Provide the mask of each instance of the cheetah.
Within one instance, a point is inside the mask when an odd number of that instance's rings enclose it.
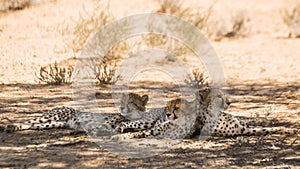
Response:
[[[141,118],[135,121],[131,121],[121,122],[119,126],[116,128],[115,133],[124,133],[127,129],[131,129],[135,131],[143,131],[140,133],[130,133],[123,135],[126,137],[127,134],[129,138],[136,138],[145,136],[149,136],[153,134],[157,137],[163,137],[165,136],[171,138],[179,137],[181,138],[185,138],[184,135],[190,136],[196,129],[196,125],[192,124],[199,124],[194,121],[199,119],[198,117],[200,113],[196,116],[193,114],[189,116],[185,116],[180,111],[175,113],[173,113],[173,105],[178,103],[182,101],[188,104],[186,107],[187,108],[193,109],[193,112],[198,112],[200,109],[199,101],[195,102],[206,96],[209,88],[204,88],[199,91],[199,95],[197,92],[196,98],[193,102],[189,102],[185,100],[177,99],[168,102],[166,107],[152,109],[148,112],[135,111],[132,115],[137,115]],[[192,128],[190,133],[185,133],[185,130],[188,130],[188,127],[186,125],[183,129],[178,123],[184,121],[184,119],[190,119],[187,123],[191,124]],[[225,94],[220,92],[226,100],[226,104],[229,104],[229,101]],[[172,128],[172,134],[170,134],[164,130],[171,131],[169,128]],[[178,115],[179,117],[183,116],[182,118],[177,119]],[[224,106],[225,110],[229,106]],[[185,110],[186,114],[189,114],[187,110]],[[195,109],[197,106],[198,103],[198,109]],[[177,107],[175,105],[174,109]],[[149,130],[148,132],[145,130]]]
[[[228,106],[224,97],[224,93],[217,89],[210,89],[202,99],[200,100],[201,104],[201,113],[198,120],[199,124],[199,127],[201,131],[201,135],[209,135],[226,137],[230,137],[246,135],[263,135],[276,133],[281,134],[297,134],[297,129],[292,129],[281,127],[260,127],[258,126],[250,127],[246,121],[249,121],[249,119],[244,117],[245,121],[242,120],[243,118],[228,114],[228,113],[224,112]]]
[[[196,99],[190,102],[184,99],[177,99],[167,102],[167,106],[164,108],[164,112],[160,112],[164,118],[162,119],[151,121],[152,126],[146,126],[140,125],[136,126],[135,124],[144,124],[137,122],[127,122],[132,124],[122,127],[139,127],[140,131],[136,132],[128,132],[121,134],[119,134],[112,136],[112,140],[119,140],[119,141],[128,139],[137,138],[149,138],[147,137],[164,138],[177,139],[186,138],[190,138],[195,131],[198,127],[196,120],[199,113],[200,107],[199,103]],[[177,107],[173,107],[173,105],[177,105],[182,102],[184,103],[181,110]],[[147,115],[151,114],[149,111]],[[121,125],[125,123],[122,122]]]
[[[22,130],[33,130],[55,128],[64,128],[64,127],[76,130],[83,131],[92,127],[93,126],[98,125],[103,122],[102,126],[114,128],[120,123],[124,121],[135,120],[130,115],[130,111],[136,110],[141,111],[145,111],[146,107],[145,107],[148,101],[148,96],[146,95],[141,96],[137,94],[133,93],[129,93],[128,95],[122,94],[121,100],[121,104],[120,109],[121,113],[115,114],[111,114],[79,112],[74,109],[70,107],[58,107],[54,108],[49,111],[45,112],[41,117],[21,123],[16,123],[4,125],[0,125],[0,129],[7,131],[5,132],[10,132]],[[123,113],[126,116],[122,116]]]

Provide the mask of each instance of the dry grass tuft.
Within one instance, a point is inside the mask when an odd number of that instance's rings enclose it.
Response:
[[[109,23],[113,18],[111,14],[110,14],[108,10],[109,8],[109,4],[103,4],[102,1],[94,1],[93,9],[89,10],[85,10],[83,14],[81,13],[79,18],[80,19],[74,22],[76,22],[76,26],[75,27],[65,26],[61,32],[63,36],[67,31],[67,35],[71,32],[72,35],[73,33],[73,38],[70,45],[72,49],[76,52],[81,51],[84,45],[87,41],[90,36],[97,32],[98,29],[103,26]]]
[[[31,0],[1,0],[0,3],[0,12],[12,11],[17,10],[21,10],[29,6],[30,6]]]
[[[68,68],[63,67],[59,67],[56,62],[52,65],[50,65],[48,69],[45,67],[41,67],[40,70],[38,77],[39,81],[42,82],[49,84],[55,85],[68,84],[72,82],[73,67],[72,66],[66,67]]]
[[[185,20],[202,30],[203,29],[204,29],[211,14],[213,5],[211,6],[205,11],[200,12],[199,8],[198,10],[197,8],[196,10],[191,7],[184,7],[183,3],[185,2],[181,0],[159,0],[159,8],[153,12],[171,14],[169,15],[174,15]]]
[[[204,73],[202,72],[198,69],[194,69],[192,73],[194,75],[190,76],[187,76],[187,77],[184,81],[187,85],[198,88],[198,89],[202,89],[202,88],[210,86],[209,85],[208,81],[207,83],[207,78],[204,77]]]
[[[231,17],[232,26],[228,33],[223,36],[230,38],[237,37],[243,37],[247,35],[247,22],[248,22],[251,20],[245,15],[246,14],[241,12],[236,14]]]
[[[113,84],[114,84],[119,80],[122,78],[119,76],[114,77],[115,73],[117,68],[116,63],[104,59],[103,61],[99,63],[97,70],[96,78],[98,81],[100,85]]]
[[[291,8],[282,10],[282,19],[286,25],[287,25],[290,30],[288,37],[291,38],[291,37],[300,38],[300,3],[298,0]]]
[[[171,15],[176,16],[192,24],[203,31],[205,31],[206,27],[207,21],[209,18],[212,11],[212,5],[209,9],[205,10],[196,9],[193,7],[184,7],[184,1],[180,0],[158,0],[159,6],[156,10],[152,12],[159,13],[163,13]],[[147,47],[154,48],[163,48],[163,50],[174,51],[176,51],[176,55],[186,55],[191,52],[189,49],[182,45],[177,40],[167,36],[165,35],[149,34],[147,35],[143,35],[142,38],[142,43],[144,43]],[[148,30],[152,30],[151,26]],[[181,29],[179,28],[173,27],[175,28],[173,29]]]
[[[211,38],[217,41],[226,38],[238,38],[245,37],[249,34],[250,28],[249,24],[250,20],[250,19],[245,12],[246,11],[239,11],[237,12],[232,14],[230,18],[225,20],[225,19],[222,21],[219,20],[223,18],[220,18],[212,23],[209,24],[210,28],[208,32],[207,33]]]

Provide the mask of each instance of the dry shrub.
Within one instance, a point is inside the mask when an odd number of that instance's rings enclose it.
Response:
[[[200,29],[203,29],[205,26],[211,14],[213,5],[211,6],[205,11],[200,12],[200,10],[198,9],[196,10],[192,8],[188,7],[183,7],[183,3],[186,1],[178,0],[159,0],[159,9],[158,9],[154,12],[162,13],[171,14],[169,15],[174,15],[183,19],[189,22]]]
[[[207,10],[202,10],[200,13],[200,10],[193,7],[184,7],[183,5],[184,1],[180,0],[158,0],[159,5],[158,9],[157,9],[152,12],[159,13],[163,13],[176,16],[192,24],[202,30],[205,30],[207,21],[212,11],[212,6]],[[149,34],[147,35],[143,35],[142,38],[144,43],[145,41],[145,45],[152,48],[162,48],[166,50],[176,51],[176,54],[180,55],[184,55],[190,52],[187,48],[181,45],[179,45],[180,43],[175,39],[173,39],[163,34],[164,35],[156,34]],[[150,24],[149,30],[153,29]],[[175,27],[172,29],[181,29]]]
[[[41,67],[38,75],[37,76],[40,82],[47,83],[47,84],[56,85],[67,84],[72,83],[73,67],[71,66],[66,67],[60,66],[55,62],[53,65],[50,65],[46,67]],[[99,64],[96,70],[97,72],[95,77],[100,85],[113,84],[119,80],[122,78],[119,76],[114,77],[117,67],[116,62],[114,62],[110,55],[107,55]]]
[[[233,15],[232,14],[231,20],[232,24],[231,28],[228,33],[227,32],[224,36],[229,38],[238,37],[242,37],[246,36],[247,32],[247,26],[246,26],[250,19],[244,14],[246,13],[240,12]]]
[[[96,70],[96,77],[95,77],[100,85],[114,84],[118,81],[122,79],[121,78],[120,76],[115,76],[115,73],[117,69],[117,63],[122,60],[122,57],[126,55],[127,56],[129,51],[127,50],[129,49],[128,45],[129,44],[125,41],[116,45],[108,51],[104,57],[100,61]]]
[[[58,0],[0,0],[0,12],[4,12],[11,11],[21,10],[27,7],[44,3],[46,3],[50,2],[54,3]]]
[[[282,13],[282,19],[286,25],[287,25],[290,30],[289,35],[288,35],[290,38],[293,37],[299,38],[300,36],[300,2],[298,1],[288,9],[286,9],[282,10],[281,15]]]
[[[206,23],[208,19],[210,16],[212,10],[212,6],[207,10],[202,12],[201,13],[199,9],[197,9],[190,7],[183,7],[183,2],[185,1],[177,0],[160,0],[158,1],[159,5],[158,9],[157,9],[152,12],[159,13],[163,13],[171,15],[176,16],[192,24],[200,29],[205,29]],[[145,45],[151,48],[163,48],[163,50],[176,51],[176,54],[180,55],[184,55],[190,52],[185,46],[180,45],[180,43],[175,39],[173,39],[165,35],[155,34],[150,34],[146,35],[142,35],[142,43],[145,43]],[[148,29],[149,31],[153,30],[150,23]],[[173,29],[178,31],[179,28],[174,27]],[[193,36],[195,35],[190,35]]]
[[[21,10],[29,6],[31,1],[32,0],[1,0],[0,3],[0,12],[3,12],[13,10]]]
[[[227,19],[221,17],[214,21],[209,24],[210,28],[208,32],[207,33],[210,38],[219,41],[217,40],[221,40],[224,38],[235,38],[246,37],[249,33],[250,29],[249,28],[249,24],[250,20],[245,11],[239,11],[232,14],[231,13],[230,19],[225,18]]]
[[[109,61],[105,59],[99,63],[97,70],[96,78],[98,81],[100,85],[113,84],[114,84],[119,80],[122,78],[119,76],[114,77],[117,68],[116,63],[111,62],[113,61]]]
[[[198,88],[199,89],[203,89],[201,88],[208,87],[209,85],[209,84],[204,76],[204,73],[202,72],[198,69],[194,69],[192,73],[193,75],[191,76],[187,76],[187,77],[184,81],[187,85]]]
[[[48,68],[44,67],[41,67],[40,70],[38,78],[40,82],[44,82],[48,84],[57,85],[66,84],[71,83],[72,80],[73,68],[72,66],[66,67],[68,68],[63,67],[59,67],[56,62],[54,64],[49,66]]]

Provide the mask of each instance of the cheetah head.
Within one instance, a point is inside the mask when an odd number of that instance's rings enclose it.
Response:
[[[176,100],[172,100],[168,102],[167,103],[167,110],[166,114],[169,120],[175,120],[181,117],[192,114],[195,114],[197,109],[197,102],[195,100],[190,102],[184,99],[174,99]]]
[[[131,112],[136,110],[141,111],[145,111],[146,109],[146,107],[145,107],[148,101],[148,95],[145,95],[141,96],[137,94],[133,93],[128,93],[130,94],[122,94],[121,100],[121,104],[120,109],[121,114],[127,114]]]
[[[204,99],[204,102],[207,102],[209,106],[208,108],[221,111],[225,110],[229,108],[230,102],[228,98],[222,90],[218,89],[211,89],[210,92],[209,91],[207,95]]]

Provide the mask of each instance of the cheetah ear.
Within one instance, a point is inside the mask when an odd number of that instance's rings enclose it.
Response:
[[[148,95],[143,95],[142,98],[143,105],[146,105],[147,103],[149,98]]]

